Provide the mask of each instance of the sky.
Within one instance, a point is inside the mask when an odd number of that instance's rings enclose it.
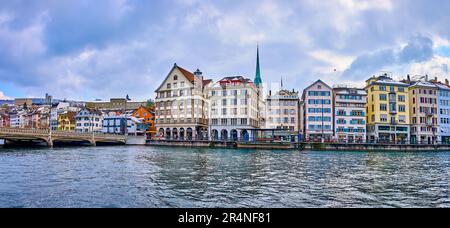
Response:
[[[363,86],[365,80],[375,74],[390,72],[397,80],[407,75],[427,75],[441,79],[449,78],[450,48],[450,0],[291,0],[65,0],[2,0],[0,7],[0,99],[20,97],[42,97],[47,93],[61,99],[88,100],[130,96],[134,100],[145,100],[154,97],[154,91],[160,85],[175,63],[191,71],[199,68],[207,78],[218,80],[226,76],[242,75],[253,79],[255,75],[256,55],[256,45],[260,46],[262,80],[271,88],[276,86],[282,76],[285,88],[301,90],[320,78],[331,86],[340,85]]]

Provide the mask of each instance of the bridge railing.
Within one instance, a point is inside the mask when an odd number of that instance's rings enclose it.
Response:
[[[49,134],[49,130],[47,129],[37,129],[15,128],[8,128],[0,127],[0,133],[9,134],[19,134],[34,135],[38,135]],[[87,138],[92,137],[92,133],[83,133],[71,131],[52,131],[52,135],[60,137],[83,137]],[[104,138],[121,139],[119,140],[126,139],[124,135],[107,134],[99,133],[94,133],[94,137],[99,138]]]
[[[20,134],[48,134],[49,132],[49,130],[47,129],[35,129],[17,128],[7,128],[1,127],[0,129],[0,133],[4,133],[15,134],[19,133]]]

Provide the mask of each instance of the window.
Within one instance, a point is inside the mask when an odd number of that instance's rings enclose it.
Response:
[[[386,86],[379,86],[380,91],[386,91]]]
[[[406,100],[404,95],[399,95],[398,98],[399,102],[405,102]]]
[[[171,84],[169,83],[167,83],[167,89],[171,89]]]
[[[387,105],[385,104],[380,104],[380,111],[387,111]]]
[[[178,75],[174,75],[173,81],[174,79],[174,81],[178,80]]]
[[[180,85],[181,88],[184,88],[185,84],[185,82],[181,82]]]
[[[405,105],[399,105],[399,112],[406,112],[406,108]]]
[[[383,114],[381,115],[380,116],[380,121],[383,122],[387,122],[387,115]]]
[[[380,94],[380,100],[383,101],[387,101],[387,95],[385,94]]]

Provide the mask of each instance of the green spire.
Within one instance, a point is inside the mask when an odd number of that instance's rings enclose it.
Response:
[[[256,70],[256,74],[254,82],[257,87],[259,87],[262,83],[260,68],[259,53],[259,44],[257,47],[257,61]]]

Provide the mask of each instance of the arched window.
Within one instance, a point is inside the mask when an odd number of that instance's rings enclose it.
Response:
[[[178,80],[178,75],[174,75],[174,79],[172,80],[176,80],[174,81]]]

